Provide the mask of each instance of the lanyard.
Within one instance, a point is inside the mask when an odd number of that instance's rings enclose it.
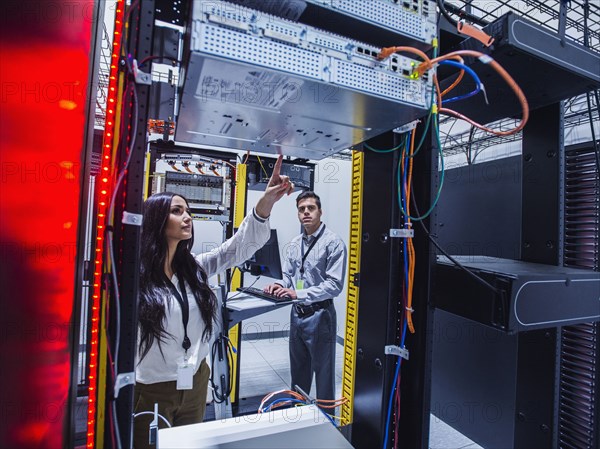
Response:
[[[304,238],[302,238],[302,242],[301,246],[302,250],[302,260],[301,262],[300,273],[302,277],[304,274],[304,264],[307,257],[310,252],[317,242],[320,237],[324,233],[326,225],[324,224],[323,223],[323,228],[315,238],[308,248],[305,254],[304,251]]]
[[[187,334],[187,326],[189,319],[189,304],[186,291],[185,286],[182,280],[178,276],[180,289],[183,296],[182,296],[171,281],[169,281],[168,285],[171,291],[180,305],[182,310],[182,318],[184,330],[184,338],[182,343],[182,347],[186,352],[191,347],[191,343],[189,338]]]

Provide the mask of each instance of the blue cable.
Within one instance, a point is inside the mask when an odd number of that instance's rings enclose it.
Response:
[[[443,104],[461,100],[471,97],[479,93],[481,89],[482,84],[477,74],[469,67],[461,63],[451,60],[444,60],[439,63],[443,65],[448,65],[459,68],[464,71],[472,77],[476,85],[476,89],[466,94],[455,97],[450,98],[442,101]]]
[[[324,411],[318,407],[327,419],[336,427],[338,427],[333,418],[330,416]]]
[[[408,210],[407,203],[407,182],[408,162],[407,158],[405,161],[403,174],[402,185],[403,185],[402,190],[403,194],[402,196],[403,210],[406,211]],[[407,240],[405,237],[403,240],[404,270],[405,278],[404,288],[406,293],[408,294],[408,268],[407,245]],[[408,138],[407,141],[407,147],[404,154],[408,154],[410,147],[409,149]],[[404,218],[405,222],[408,218],[406,215]],[[402,225],[405,227],[405,224]],[[404,311],[401,312],[404,313]]]
[[[387,448],[388,437],[389,429],[389,425],[391,417],[391,413],[393,398],[395,390],[397,380],[402,362],[402,358],[398,357],[392,388],[388,405],[388,411],[387,415],[385,431],[384,435],[385,435],[383,446],[383,449]],[[406,333],[406,328],[407,324],[405,319],[404,323],[403,330],[401,347],[404,347],[404,341]]]
[[[392,411],[392,405],[398,377],[402,362],[402,357],[398,357],[392,387],[388,404],[388,408],[386,420],[386,425],[384,433],[385,437],[384,438],[383,449],[386,449],[389,436],[389,427]],[[404,170],[402,174],[402,186],[399,186],[400,204],[403,206],[402,211],[406,210],[407,169],[408,159],[406,159]],[[408,284],[408,267],[407,244],[407,238],[403,238],[404,262],[404,272],[405,278],[404,289],[407,294]],[[407,321],[405,317],[402,331],[400,347],[404,349],[407,326]],[[398,177],[400,180],[401,160],[398,167]],[[408,140],[407,142],[406,155],[408,152]],[[402,156],[404,159],[404,151]],[[405,312],[402,309],[402,314]]]
[[[477,74],[469,67],[464,64],[451,60],[444,60],[439,62],[439,64],[443,65],[447,65],[459,68],[463,70],[469,74],[473,79],[478,86],[482,84]]]
[[[449,103],[466,99],[474,96],[478,94],[481,90],[478,86],[475,90],[463,95],[455,97],[450,98],[442,101],[443,104]]]

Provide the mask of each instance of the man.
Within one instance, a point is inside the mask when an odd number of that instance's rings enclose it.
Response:
[[[321,221],[322,212],[320,198],[313,192],[307,191],[300,194],[296,199],[298,218],[304,231],[292,241],[283,263],[283,280],[279,283],[269,284],[264,290],[279,297],[287,296],[300,301],[292,306],[289,349],[292,388],[296,385],[309,394],[314,372],[316,377],[316,399],[335,399],[335,356],[336,334],[336,312],[332,300],[342,292],[345,277],[346,249],[342,240]]]

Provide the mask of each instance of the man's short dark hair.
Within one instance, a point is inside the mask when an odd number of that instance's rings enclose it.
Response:
[[[304,191],[298,195],[296,199],[296,204],[298,208],[298,206],[299,202],[305,199],[310,198],[314,198],[316,203],[318,207],[318,209],[321,209],[321,203],[320,198],[317,194],[312,191]]]

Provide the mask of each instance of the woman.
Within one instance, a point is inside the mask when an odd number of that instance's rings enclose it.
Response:
[[[289,194],[294,189],[288,177],[280,175],[282,156],[279,156],[265,192],[252,211],[244,220],[234,236],[213,251],[194,257],[190,251],[193,245],[193,225],[187,202],[182,196],[166,192],[153,195],[145,201],[142,235],[139,317],[139,347],[134,398],[134,414],[140,414],[134,420],[134,444],[136,448],[149,447],[149,425],[153,417],[145,412],[152,412],[156,402],[160,414],[174,426],[197,423],[203,420],[206,404],[209,369],[205,359],[209,351],[208,342],[214,329],[217,310],[216,298],[206,282],[209,276],[242,262],[248,258],[247,249],[260,247],[266,243],[270,235],[269,218],[273,205],[285,194]]]

